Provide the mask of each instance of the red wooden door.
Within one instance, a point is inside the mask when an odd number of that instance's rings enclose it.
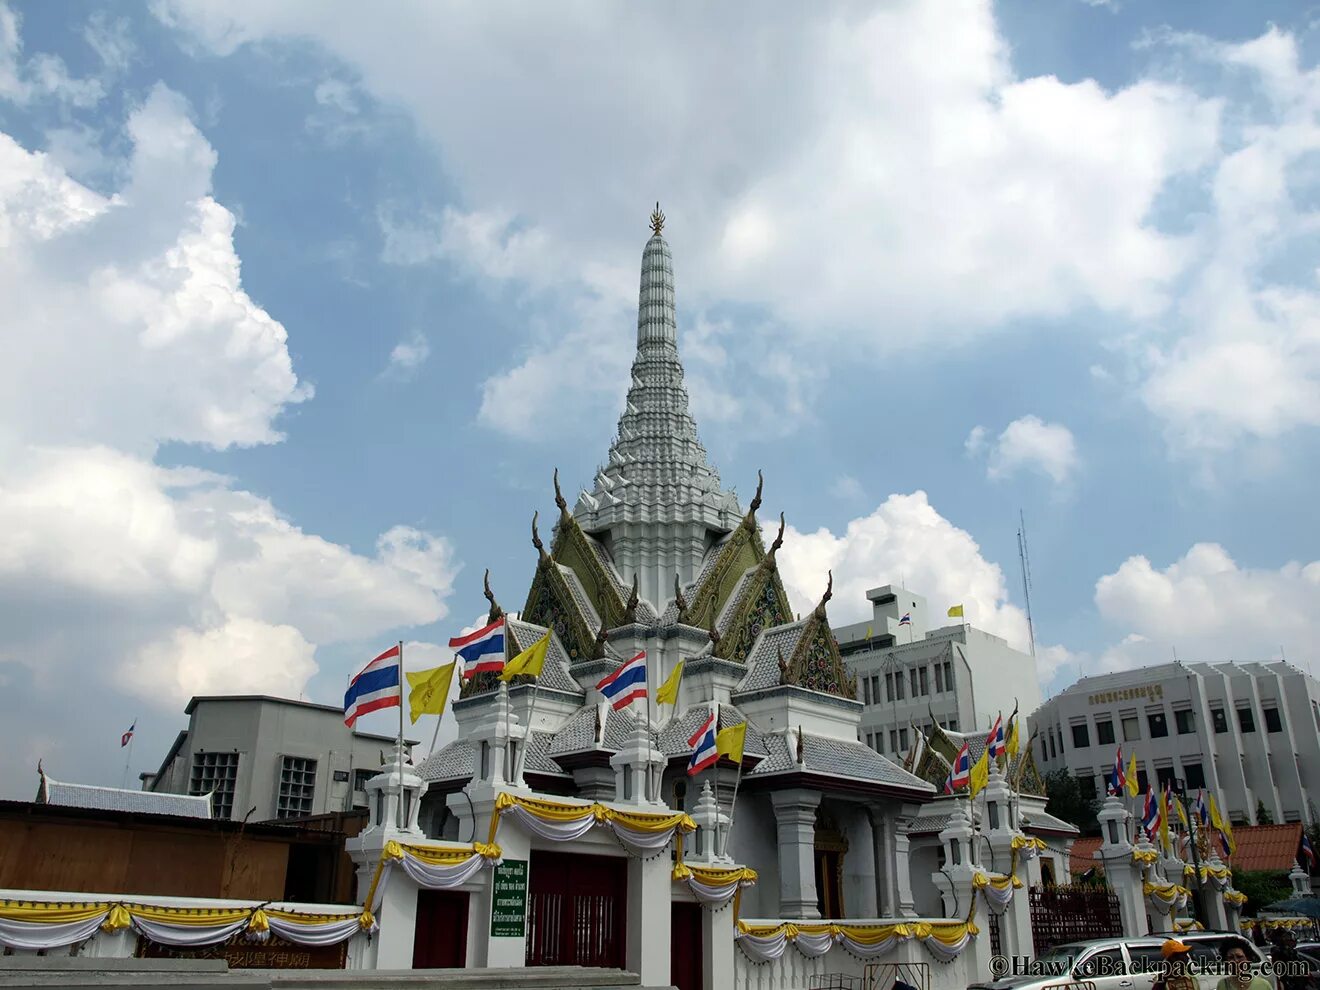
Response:
[[[699,904],[686,902],[673,902],[671,921],[671,982],[677,990],[702,990],[703,980],[702,908]]]
[[[469,894],[465,892],[430,890],[419,890],[415,930],[413,969],[446,968],[465,968],[467,964],[467,933],[469,906]]]
[[[626,958],[627,859],[621,858],[532,851],[530,866],[528,924],[526,962],[528,966],[547,965],[571,965],[625,969]]]

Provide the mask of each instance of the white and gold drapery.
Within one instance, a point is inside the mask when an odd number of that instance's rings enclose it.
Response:
[[[196,908],[118,901],[59,902],[33,900],[0,902],[0,945],[17,950],[36,950],[66,947],[94,937],[99,931],[118,932],[129,928],[156,944],[178,947],[198,947],[221,943],[243,932],[257,941],[269,937],[270,931],[293,944],[315,946],[336,944],[360,932],[373,930],[374,920],[370,912],[357,909],[339,914],[321,914],[254,905]]]
[[[502,851],[498,845],[479,843],[449,848],[400,843],[392,840],[386,843],[366,898],[366,904],[370,912],[378,911],[394,868],[402,869],[418,886],[429,890],[454,889],[468,882],[484,867],[493,867],[502,861]]]
[[[653,813],[621,810],[598,803],[578,804],[551,801],[501,793],[497,799],[488,839],[489,844],[494,845],[500,822],[506,816],[511,817],[532,834],[551,841],[570,841],[581,837],[596,826],[607,827],[630,855],[643,858],[660,854],[676,836],[696,830],[695,822],[688,815],[681,813]]]
[[[1148,881],[1143,884],[1143,891],[1154,908],[1162,914],[1184,907],[1190,895],[1190,891],[1181,885],[1171,884],[1159,884]]]
[[[838,944],[860,958],[871,959],[884,955],[902,943],[917,938],[938,961],[949,962],[958,956],[980,931],[971,920],[964,922],[910,922],[888,925],[817,924],[784,922],[774,926],[756,926],[739,921],[736,937],[737,942],[749,959],[757,964],[781,958],[789,943],[806,958],[815,958],[826,953],[834,945]]]
[[[743,888],[755,885],[758,878],[756,871],[745,867],[727,869],[696,866],[679,861],[672,870],[672,880],[685,883],[700,903],[709,908],[720,909],[731,903]]]
[[[973,874],[973,891],[981,893],[991,911],[997,915],[1003,913],[1011,903],[1015,890],[1022,887],[1023,883],[1015,874],[1007,876],[994,875],[979,871]]]

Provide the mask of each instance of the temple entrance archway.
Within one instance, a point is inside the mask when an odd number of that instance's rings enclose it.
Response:
[[[817,906],[823,919],[836,919],[845,917],[845,906],[843,892],[843,864],[849,845],[835,819],[823,808],[817,814],[814,845],[815,877],[817,896]]]
[[[530,864],[526,965],[570,965],[626,969],[627,860],[623,857],[596,856],[532,850]]]

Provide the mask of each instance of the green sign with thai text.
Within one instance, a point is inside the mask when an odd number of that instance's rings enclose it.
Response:
[[[524,937],[527,902],[528,861],[505,860],[494,869],[491,922],[490,937]]]

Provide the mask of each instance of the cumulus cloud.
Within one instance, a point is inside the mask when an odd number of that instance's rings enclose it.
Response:
[[[40,53],[25,59],[22,52],[21,21],[9,4],[0,0],[0,97],[18,104],[27,104],[42,100],[52,100],[78,107],[92,107],[105,97],[104,87],[97,79],[76,79],[71,77],[63,60],[55,56]]]
[[[25,724],[56,709],[64,722],[101,719],[106,701],[132,695],[177,717],[178,703],[192,693],[251,691],[297,696],[317,670],[317,649],[443,618],[458,564],[446,539],[406,526],[388,527],[368,554],[304,531],[265,498],[216,473],[156,463],[157,448],[169,440],[220,450],[281,440],[280,415],[312,395],[293,371],[284,327],[245,293],[233,240],[235,216],[212,196],[211,175],[217,158],[178,94],[158,85],[129,114],[123,128],[132,152],[114,170],[122,181],[105,196],[72,179],[63,164],[0,133],[0,289],[7,308],[0,329],[0,560],[0,682],[21,684],[26,702],[9,724]],[[35,79],[32,60],[17,61],[16,18],[0,6],[0,98],[26,99],[11,83]],[[0,786],[12,787],[15,753],[0,758]],[[114,30],[102,25],[103,60],[115,61]],[[69,682],[82,688],[70,701]]]
[[[401,377],[409,377],[430,357],[430,344],[426,337],[418,331],[395,345],[389,356],[386,373]]]
[[[772,336],[730,341],[745,368],[772,349],[793,366],[820,364],[832,355],[921,346],[933,334],[967,337],[993,330],[1014,317],[1060,315],[1093,306],[1121,318],[1145,320],[1163,313],[1199,249],[1196,234],[1161,231],[1151,215],[1169,183],[1195,174],[1218,154],[1220,103],[1183,86],[1146,79],[1120,89],[1016,74],[987,0],[901,3],[878,8],[783,9],[748,32],[744,12],[730,8],[695,19],[635,8],[539,11],[513,22],[489,8],[396,10],[388,32],[370,15],[296,2],[275,7],[254,0],[205,4],[163,1],[157,10],[187,38],[222,53],[273,38],[311,40],[343,60],[376,98],[405,107],[439,149],[465,207],[386,229],[386,257],[410,263],[438,259],[493,280],[515,280],[530,291],[576,286],[582,298],[614,297],[598,283],[638,251],[643,211],[658,191],[670,205],[670,238],[682,275],[680,300],[699,312],[716,298],[760,311]],[[599,330],[572,335],[582,302],[567,300],[557,334],[532,334],[525,351],[487,383],[482,419],[515,434],[519,423],[491,414],[491,398],[561,374],[568,346],[610,368],[628,359],[627,310]],[[586,397],[612,388],[604,375],[570,386]],[[536,196],[528,196],[525,148],[536,147]],[[433,96],[460,90],[482,92],[481,104]],[[559,402],[525,419],[576,414]],[[515,69],[490,51],[516,51]],[[655,152],[700,146],[700,156]],[[636,268],[628,263],[622,284],[636,286]],[[648,51],[644,67],[624,53]],[[420,215],[407,203],[398,215]]]
[[[1277,657],[1279,649],[1304,662],[1320,655],[1320,617],[1315,606],[1320,599],[1320,561],[1289,563],[1277,570],[1240,567],[1218,543],[1198,543],[1180,559],[1160,570],[1144,556],[1129,557],[1112,573],[1101,578],[1094,589],[1097,609],[1116,628],[1127,631],[1122,641],[1104,652],[1099,660],[1109,670],[1169,661],[1175,648],[1180,659],[1213,662],[1233,660],[1264,660]]]
[[[868,589],[902,580],[910,588],[924,595],[937,610],[961,602],[968,622],[1005,638],[1018,649],[1027,649],[1028,637],[1025,613],[1010,602],[1003,569],[983,557],[979,546],[969,533],[948,522],[930,503],[925,492],[920,491],[907,495],[893,494],[870,514],[851,520],[839,536],[824,527],[808,534],[787,526],[783,546],[778,555],[780,571],[793,608],[803,613],[816,605],[826,585],[827,572],[833,571],[834,591],[829,608],[832,623],[857,622],[869,617],[870,606],[864,594]]]
[[[1044,422],[1036,415],[1026,415],[1010,423],[994,441],[988,441],[985,427],[978,425],[971,430],[964,445],[969,455],[976,456],[988,452],[987,476],[992,479],[1007,478],[1023,470],[1034,470],[1046,475],[1058,486],[1069,480],[1079,464],[1075,440],[1070,430],[1063,425]]]

